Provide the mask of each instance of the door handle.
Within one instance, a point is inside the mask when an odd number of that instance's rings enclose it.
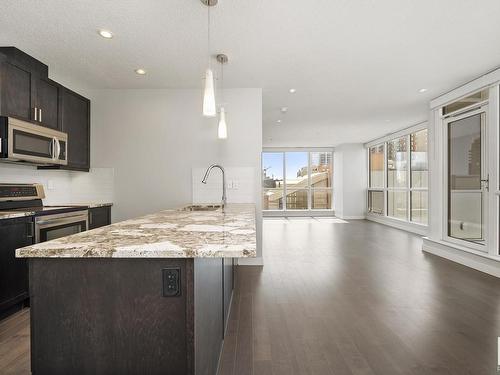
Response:
[[[488,177],[485,179],[481,179],[480,181],[482,186],[484,186],[485,190],[488,191],[489,191],[489,174]]]
[[[36,107],[34,107],[34,120],[37,121],[38,121],[38,108]]]
[[[42,110],[40,107],[39,112],[39,122],[42,122]]]

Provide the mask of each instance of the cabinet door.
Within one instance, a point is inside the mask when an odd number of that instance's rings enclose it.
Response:
[[[38,118],[40,125],[55,129],[59,129],[59,88],[57,84],[47,79],[36,79],[36,107],[39,109]]]
[[[33,244],[33,225],[32,218],[17,218],[15,219],[6,219],[0,220],[0,311],[5,310],[28,298],[28,272],[27,259],[15,258],[15,249]]]
[[[31,120],[34,113],[34,108],[32,94],[32,74],[30,71],[6,61],[5,61],[0,65],[1,103],[0,101],[1,115],[16,117],[25,120]]]
[[[93,208],[89,210],[89,229],[93,229],[97,228],[111,224],[111,207],[99,207],[97,208]]]
[[[68,133],[68,169],[83,170],[89,171],[90,163],[90,101],[87,99],[63,87],[61,98],[62,115],[61,124],[61,131]]]
[[[225,335],[230,311],[230,307],[232,299],[233,292],[234,278],[234,258],[223,258],[223,288],[224,308],[223,312],[224,316],[224,337]]]

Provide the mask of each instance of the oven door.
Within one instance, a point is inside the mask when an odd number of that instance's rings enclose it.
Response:
[[[67,134],[12,118],[8,118],[8,153],[7,158],[13,160],[30,162],[37,164],[52,165],[50,164],[67,165],[66,157],[67,153]]]
[[[67,236],[85,231],[88,229],[88,210],[82,211],[38,217],[35,220],[35,242],[38,243],[48,241]]]

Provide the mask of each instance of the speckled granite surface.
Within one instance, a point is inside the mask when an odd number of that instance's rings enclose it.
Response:
[[[107,207],[112,206],[113,206],[113,203],[109,202],[85,202],[83,203],[74,203],[60,204],[63,206],[85,206],[89,208]]]
[[[185,258],[208,257],[256,257],[255,206],[252,204],[229,204],[223,214],[220,209],[216,211],[201,211],[167,210],[54,240],[15,250],[17,257],[118,258]]]
[[[5,219],[9,219],[23,217],[28,216],[32,216],[36,213],[34,211],[30,212],[26,212],[6,211],[2,211],[4,212],[0,212],[0,220]]]

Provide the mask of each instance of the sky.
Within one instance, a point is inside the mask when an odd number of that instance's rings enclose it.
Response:
[[[277,153],[262,153],[262,167],[267,168],[267,176],[274,176],[275,179],[283,179],[283,153],[275,152]],[[286,152],[286,175],[287,179],[295,179],[297,176],[297,171],[303,167],[306,167],[308,164],[308,152]]]

